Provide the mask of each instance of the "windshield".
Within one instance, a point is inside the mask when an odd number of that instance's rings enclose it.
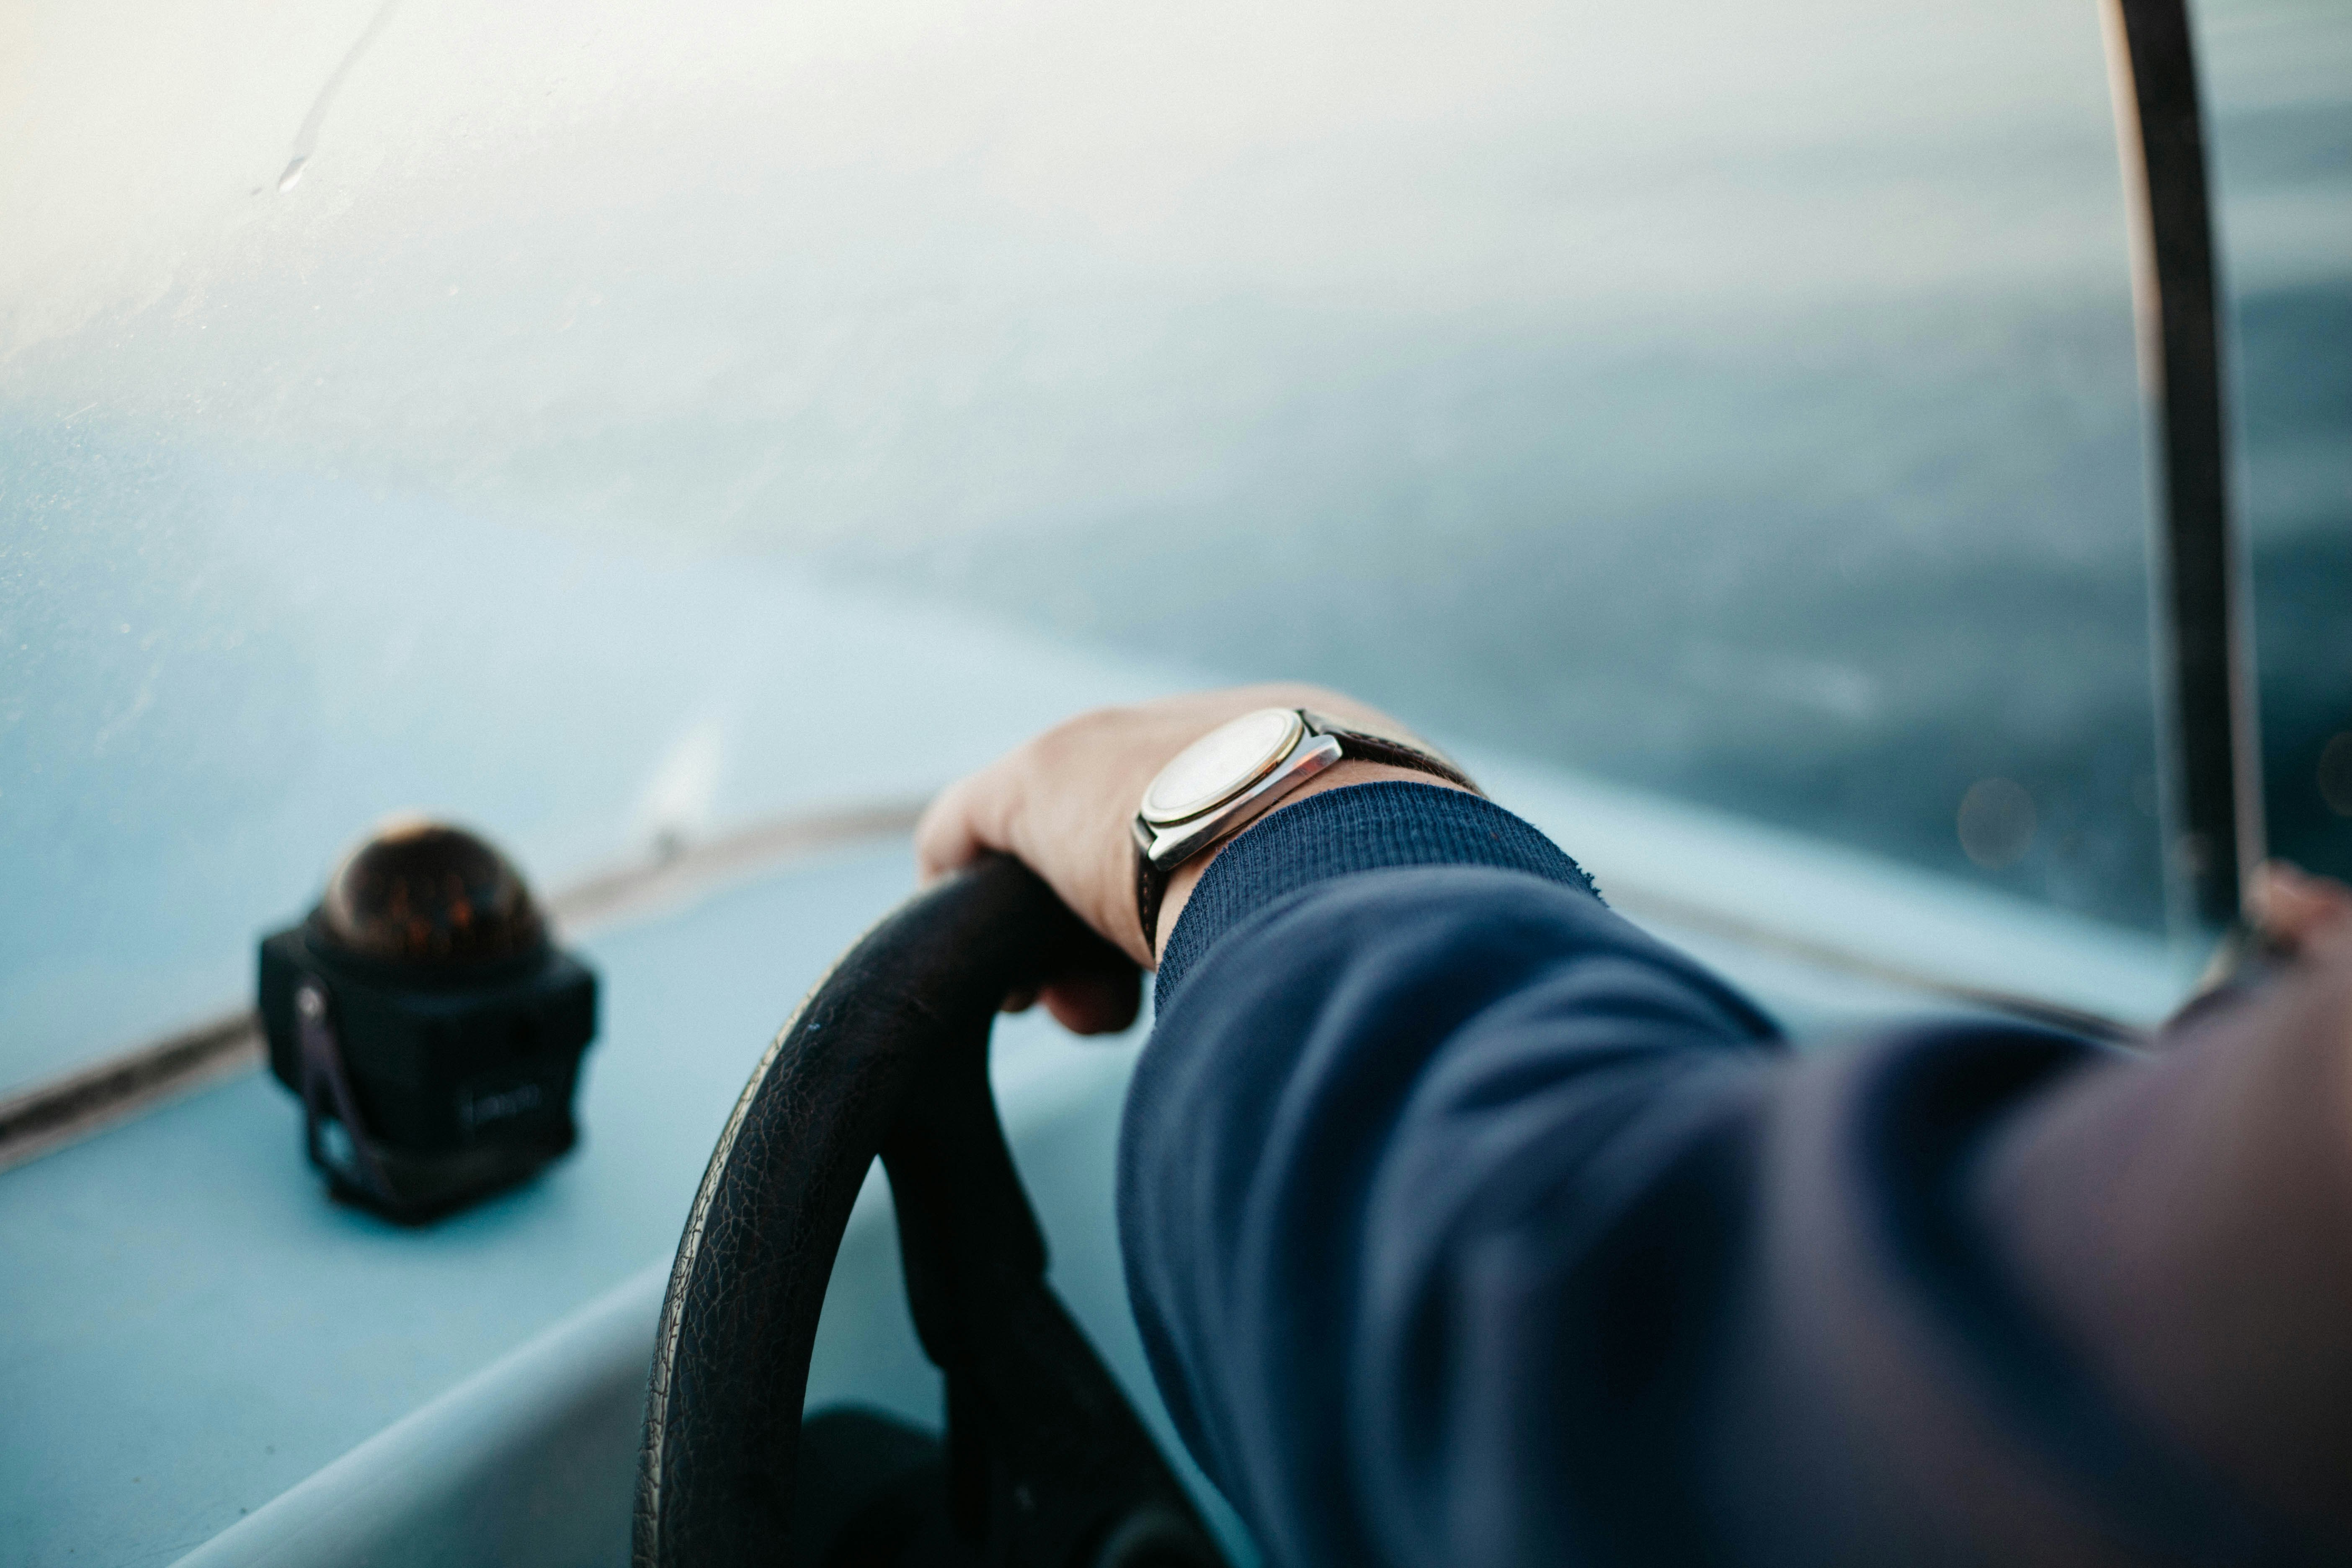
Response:
[[[2252,544],[2266,782],[2265,808],[2273,852],[2341,877],[2352,877],[2352,11],[2311,0],[2229,0],[2200,7],[2217,183],[2221,193],[2220,234],[2235,334],[2232,397],[2241,462],[2241,508]]]
[[[307,904],[331,854],[381,813],[422,805],[485,826],[547,881],[766,812],[912,797],[1073,706],[1224,676],[1304,675],[1360,690],[1449,742],[1502,750],[2151,933],[2163,923],[2147,580],[2148,510],[2122,193],[2094,8],[2023,0],[1895,16],[1867,5],[1256,9],[575,4],[470,8],[409,0],[278,8],[112,1],[32,7],[0,151],[0,1092],[231,1002],[247,987],[252,937]],[[2282,847],[2341,867],[2351,795],[2345,268],[2343,17],[2279,0],[2228,0],[2209,19],[2260,580],[2273,816]]]

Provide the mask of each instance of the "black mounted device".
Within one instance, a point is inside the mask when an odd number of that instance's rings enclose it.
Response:
[[[389,825],[342,859],[319,903],[301,922],[268,935],[259,947],[258,1004],[274,1075],[304,1101],[307,1152],[338,1196],[408,1222],[424,1221],[525,1178],[572,1148],[578,1135],[572,1107],[583,1054],[595,1033],[596,976],[556,946],[526,885],[509,859],[479,837],[446,824],[410,818]]]

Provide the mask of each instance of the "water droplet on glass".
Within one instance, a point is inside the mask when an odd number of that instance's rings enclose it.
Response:
[[[2339,816],[2352,817],[2352,730],[2335,734],[2324,749],[2316,771],[2316,784],[2323,799],[2331,811]]]
[[[2037,827],[2037,814],[2031,795],[2021,785],[2006,778],[1990,777],[1979,780],[1966,792],[1958,812],[1957,829],[1962,849],[1975,864],[1990,869],[2011,865],[2022,858],[2031,845]]]
[[[277,189],[281,195],[289,192],[299,183],[308,157],[298,155],[289,162],[278,179]]]

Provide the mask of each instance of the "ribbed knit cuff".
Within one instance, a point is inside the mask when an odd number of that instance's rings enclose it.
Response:
[[[1328,879],[1390,867],[1458,864],[1517,869],[1599,896],[1598,889],[1576,863],[1531,825],[1479,795],[1415,782],[1386,780],[1330,790],[1271,813],[1223,847],[1203,874],[1164,946],[1155,988],[1156,1005],[1163,1008],[1185,973],[1233,927],[1285,894]]]

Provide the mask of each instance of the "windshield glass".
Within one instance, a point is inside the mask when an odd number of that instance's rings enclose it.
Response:
[[[2241,460],[2241,507],[2252,549],[2269,832],[2273,853],[2352,879],[2352,10],[2320,0],[2222,0],[2199,7],[2209,98],[2216,106],[2212,141],[2224,278],[2231,297],[2235,354],[2231,392]]]
[[[0,154],[0,549],[1,1092],[235,1000],[257,932],[301,910],[334,850],[383,812],[419,805],[477,822],[554,882],[652,843],[797,806],[913,796],[1070,707],[1206,678],[1297,674],[1355,689],[1444,740],[1528,756],[2149,932],[2161,927],[2144,479],[2123,204],[2094,8],[2029,0],[1896,15],[1851,0],[1797,5],[1176,8],[516,5],[358,0],[302,10],[110,0],[30,7]],[[2345,572],[2341,365],[2346,324],[2339,83],[2296,39],[2345,35],[2333,13],[2234,0],[2221,116],[2257,520],[2264,526],[2265,683],[2282,770],[2275,820],[2316,858],[2352,805],[2344,668]]]

